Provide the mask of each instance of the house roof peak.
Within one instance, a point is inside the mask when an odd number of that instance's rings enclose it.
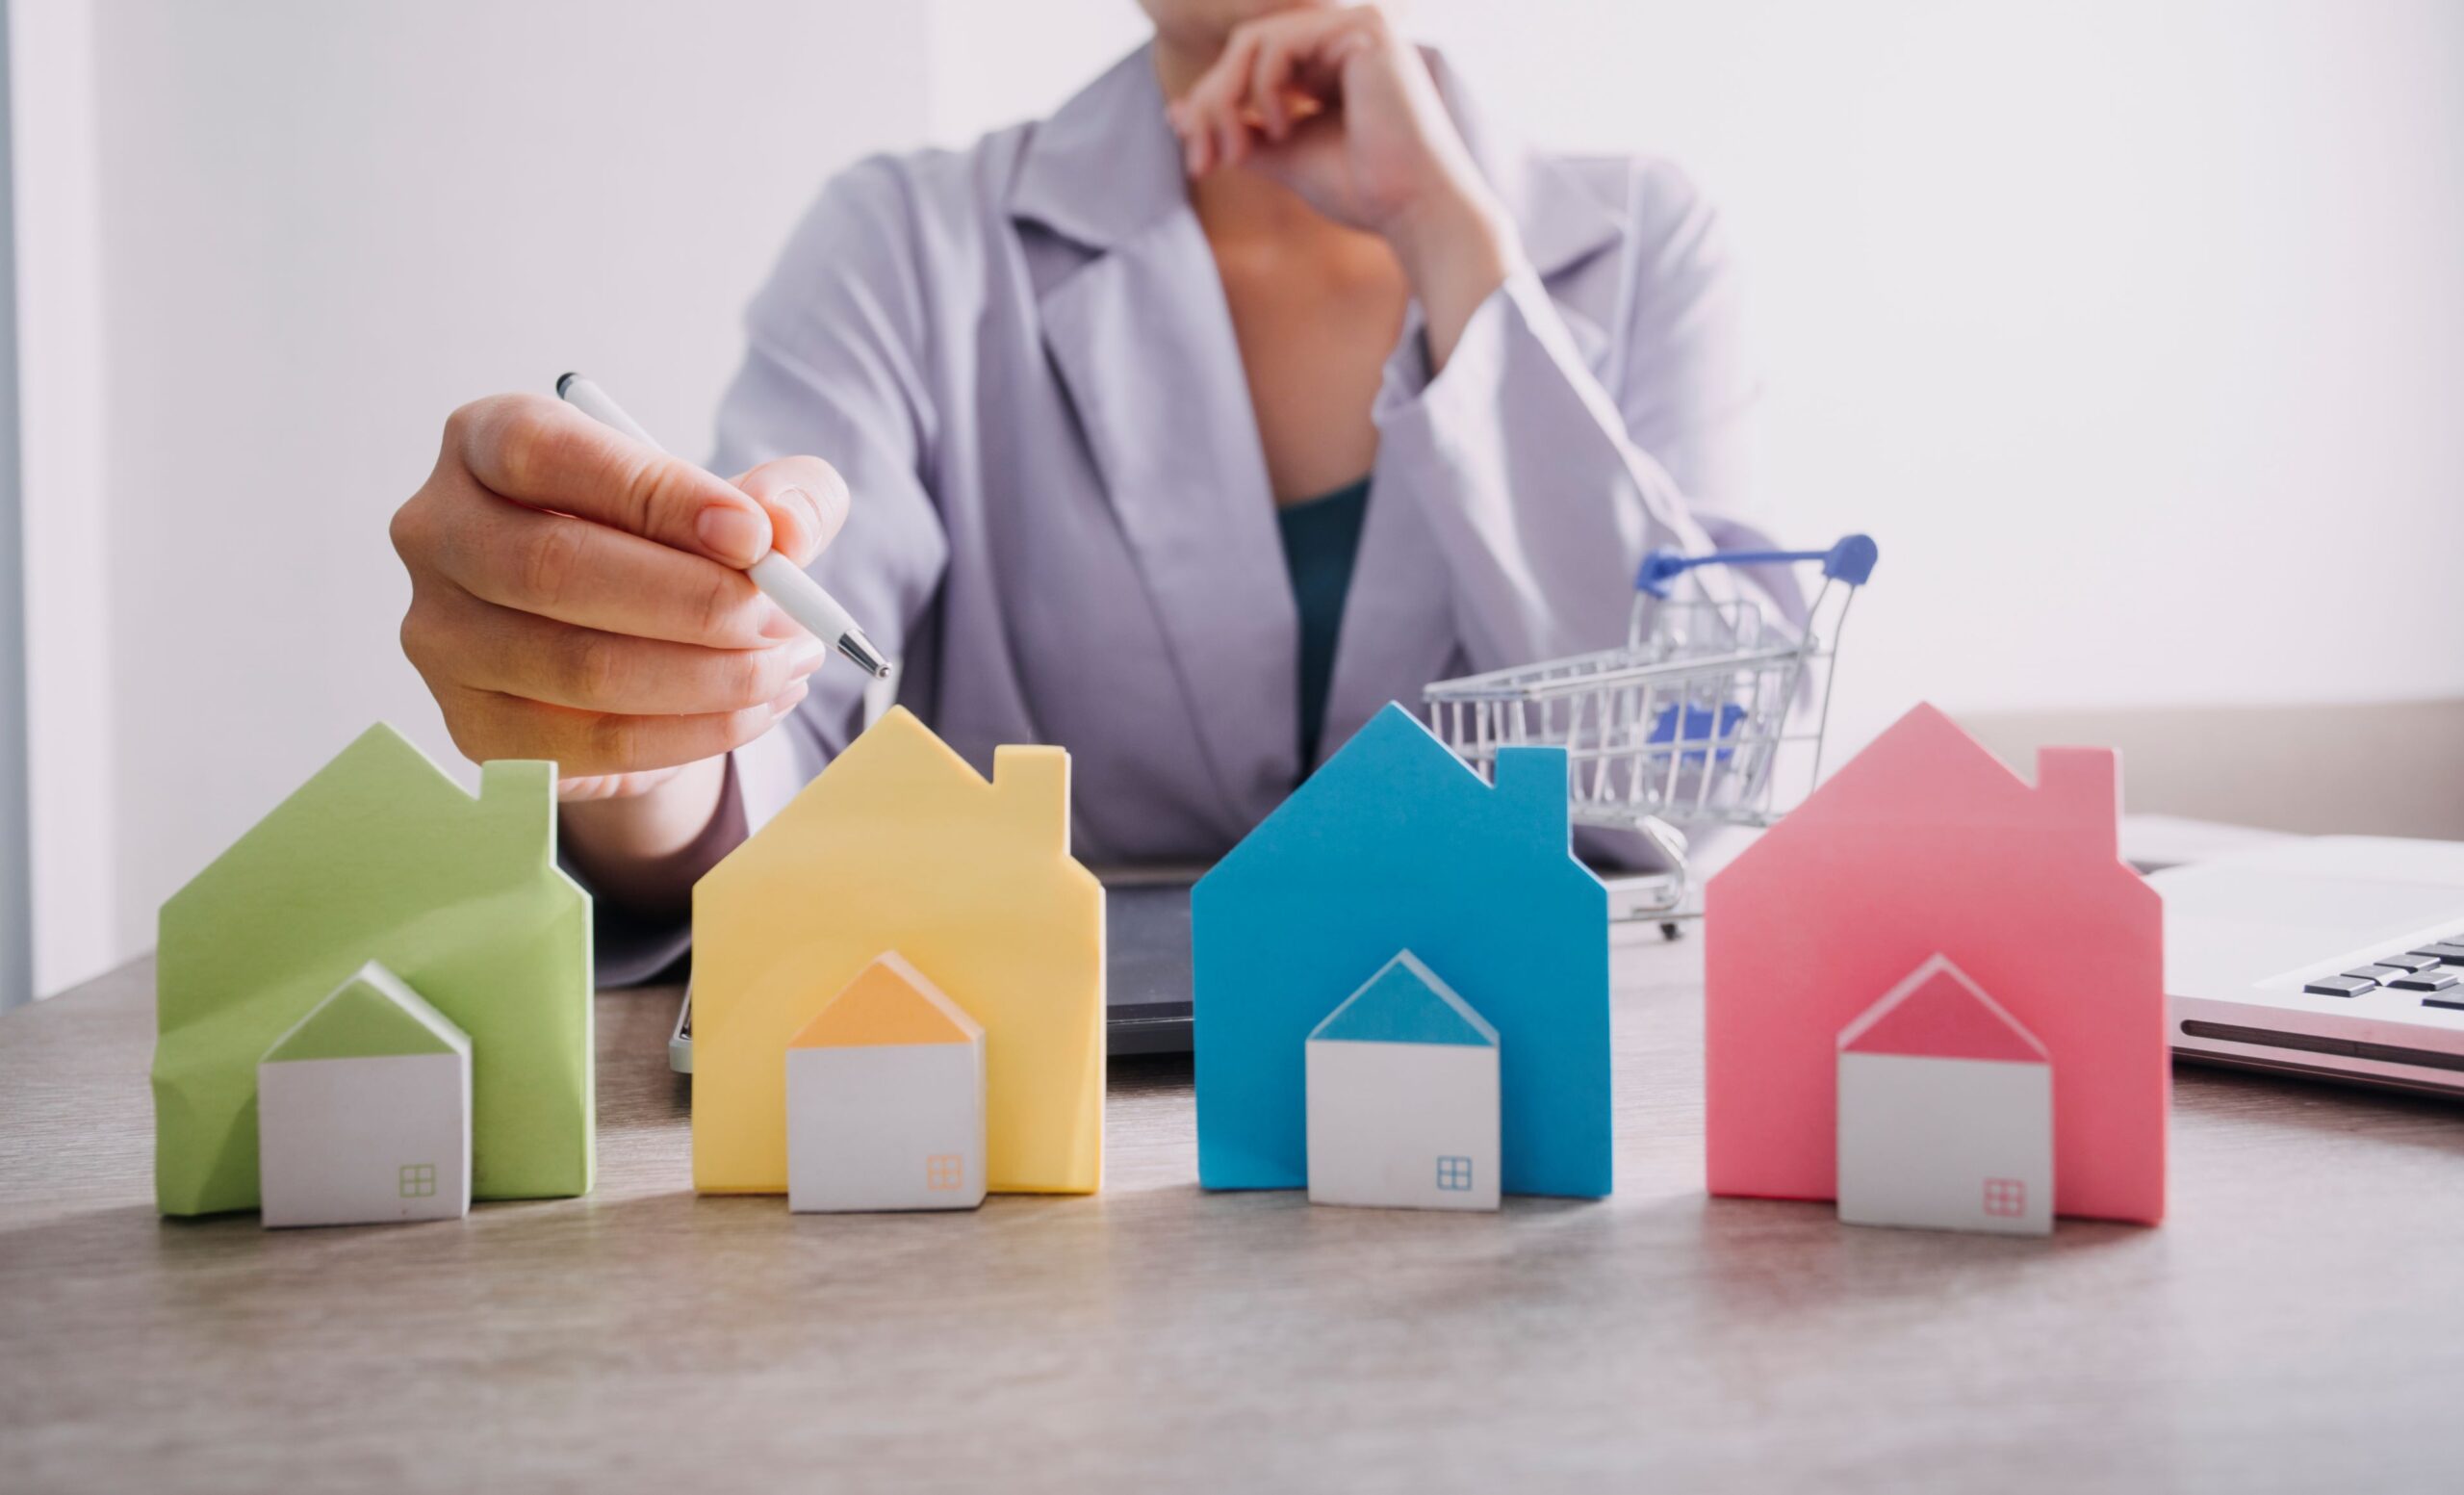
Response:
[[[1484,779],[1400,705],[1390,703],[1376,713],[1286,799],[1268,820],[1309,823],[1333,815],[1360,822],[1417,823],[1439,804],[1449,806],[1458,830],[1487,835],[1564,841],[1568,831],[1565,753],[1556,746],[1509,746],[1498,752],[1493,783]],[[1235,864],[1253,849],[1254,837],[1235,848],[1222,864]]]
[[[2066,850],[2092,849],[2113,859],[2118,816],[2118,755],[2109,748],[2051,747],[2040,748],[2033,786],[1932,703],[1919,702],[1810,791],[1802,804],[1732,861],[1714,881],[1748,866],[1787,860],[1789,847],[1849,837],[1886,839],[1916,829],[1972,825],[1982,831],[1996,827],[2057,837]]]
[[[2034,1063],[2047,1062],[2049,1056],[2040,1041],[1948,958],[1938,953],[1930,957],[1839,1033],[1838,1046],[1842,1052]]]
[[[554,869],[554,764],[536,760],[492,760],[481,765],[482,793],[475,796],[401,732],[382,720],[366,729],[295,787],[167,901],[165,918],[177,918],[176,910],[214,908],[236,887],[249,889],[261,878],[297,886],[323,874],[302,866],[303,846],[328,848],[336,859],[349,855],[353,838],[384,838],[395,861],[490,867],[510,864],[505,858]],[[578,899],[584,895],[559,869],[552,874]]]
[[[428,1053],[470,1053],[468,1035],[379,962],[371,960],[327,994],[265,1050],[265,1062],[322,1059],[385,1057]]]
[[[836,1047],[963,1044],[981,1039],[982,1028],[939,988],[896,951],[881,954],[824,1005],[789,1042],[789,1047]]]
[[[1406,1043],[1494,1047],[1498,1043],[1497,1030],[1409,949],[1401,950],[1353,994],[1327,1016],[1310,1035],[1311,1041]]]
[[[391,724],[380,720],[371,725],[311,777],[309,784],[347,766],[369,766],[404,776],[406,789],[410,781],[417,781],[424,790],[448,791],[464,800],[473,797],[427,754]]]

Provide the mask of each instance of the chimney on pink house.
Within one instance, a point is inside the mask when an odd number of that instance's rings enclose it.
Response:
[[[2112,748],[2046,746],[2038,751],[2037,793],[2050,813],[2067,827],[2084,834],[2093,834],[2099,854],[2118,857],[2118,823],[2119,812],[2118,753]]]

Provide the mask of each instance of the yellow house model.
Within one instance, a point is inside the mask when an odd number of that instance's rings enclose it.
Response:
[[[894,949],[926,972],[984,1030],[987,1187],[993,1192],[1092,1192],[1100,1185],[1104,1060],[1104,936],[1102,888],[1069,854],[1068,756],[1057,746],[1000,746],[989,784],[911,712],[893,708],[771,820],[695,887],[693,1136],[695,1187],[708,1193],[786,1193],[788,1176],[784,1054],[797,1033],[880,956]]]

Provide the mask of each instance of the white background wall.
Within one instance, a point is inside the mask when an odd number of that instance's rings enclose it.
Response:
[[[2361,701],[2464,694],[2464,592],[2447,576],[2464,534],[2464,9],[2441,0],[2185,0],[2048,4],[1424,0],[1409,13],[1533,138],[1581,148],[1658,150],[1689,164],[1725,205],[1754,274],[1766,383],[1763,479],[1795,542],[1870,528],[1886,558],[1848,641],[1840,730],[1860,739],[1921,693],[1956,709],[2167,702]],[[698,446],[735,352],[735,314],[823,174],[861,151],[972,135],[1051,107],[1141,33],[1130,0],[749,0],[687,7],[652,1],[17,0],[15,28],[34,626],[39,988],[58,989],[146,945],[157,902],[362,725],[383,715],[448,756],[435,709],[393,645],[405,594],[383,521],[427,470],[441,415],[461,399],[589,367],[680,448]]]
[[[455,761],[435,708],[395,643],[408,589],[386,537],[386,519],[432,466],[442,417],[459,401],[501,388],[544,389],[565,367],[588,368],[683,451],[706,444],[713,400],[738,356],[737,313],[824,176],[860,152],[912,142],[927,129],[926,14],[920,7],[777,0],[689,7],[645,0],[16,0],[29,400],[38,991],[58,991],[149,945],[159,901],[372,719],[392,719],[446,762]]]
[[[17,375],[14,305],[0,305],[0,1010],[27,1001],[32,996],[30,861],[27,820],[26,715],[22,532],[18,505]],[[14,285],[13,189],[0,189],[0,286]],[[0,152],[10,157],[6,121],[0,119]],[[0,184],[9,180],[6,161],[0,159]],[[5,77],[0,77],[0,102],[8,96]],[[0,59],[6,59],[5,38],[0,38]]]

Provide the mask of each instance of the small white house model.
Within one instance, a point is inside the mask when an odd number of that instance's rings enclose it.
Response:
[[[1839,1033],[1837,1044],[1837,1201],[1840,1220],[1853,1224],[2026,1234],[2050,1233],[2054,1194],[2052,1070],[2043,1044],[1948,959],[1937,953]]]
[[[984,1031],[963,1010],[904,958],[892,951],[878,958],[825,1005],[790,1042],[785,1058],[789,1205],[796,1213],[973,1208],[985,1199],[986,1082]]]
[[[372,961],[331,992],[269,1048],[257,1066],[260,1192],[263,1224],[270,1227],[352,1224],[459,1218],[468,1212],[471,1187],[471,1045],[466,1034],[380,964]]]
[[[1314,1204],[1494,1211],[1499,1206],[1501,1136],[1499,1040],[1495,1029],[1427,967],[1406,949],[1317,1025],[1305,1044],[1306,1132],[1309,1198]]]

